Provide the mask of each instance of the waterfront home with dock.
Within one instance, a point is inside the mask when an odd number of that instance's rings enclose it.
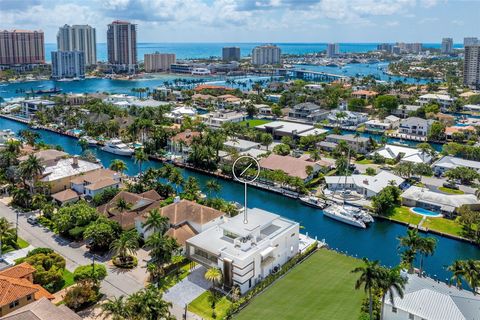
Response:
[[[429,119],[424,119],[417,117],[410,117],[400,121],[399,129],[398,132],[402,134],[425,137],[428,135],[430,128],[434,121],[435,120]]]
[[[294,138],[301,136],[313,135],[317,135],[322,134],[328,132],[328,130],[315,128],[313,125],[293,122],[281,121],[273,121],[255,127],[256,129],[264,131],[271,134],[276,139],[280,139],[284,136],[288,136]]]
[[[320,108],[322,107],[310,102],[301,103],[296,105],[292,107],[287,117],[297,120],[304,121],[311,123],[315,123],[326,119],[330,112],[331,111],[325,110]]]
[[[404,146],[390,144],[386,144],[380,148],[369,153],[368,156],[372,157],[377,154],[387,159],[416,163],[430,163],[432,160],[432,155],[419,149],[406,147]]]
[[[400,118],[397,117],[393,115],[389,115],[382,120],[378,119],[373,119],[366,122],[365,123],[365,129],[368,131],[384,131],[388,130],[397,129],[400,123]]]
[[[450,95],[444,94],[429,93],[420,96],[417,101],[421,106],[425,106],[425,105],[434,103],[435,104],[439,105],[442,111],[447,111],[450,106],[455,102],[455,98],[452,98]]]
[[[273,171],[278,170],[285,172],[288,176],[293,177],[297,177],[304,181],[308,181],[318,172],[322,170],[322,167],[319,162],[314,162],[308,161],[290,156],[285,156],[277,155],[272,153],[267,158],[262,158],[259,162],[261,169]],[[312,169],[311,173],[308,173],[308,167],[311,167]]]
[[[246,116],[245,114],[240,112],[228,110],[219,111],[212,112],[205,114],[199,116],[202,118],[204,123],[212,129],[221,128],[224,123],[236,123],[241,122],[245,120]]]
[[[243,215],[238,215],[232,218],[227,218],[221,223],[187,240],[186,245],[186,253],[188,258],[208,268],[214,267],[219,268],[222,272],[223,287],[228,291],[235,285],[239,286],[241,293],[245,293],[289,260],[299,252],[299,224],[275,214],[256,208],[252,208],[248,210],[248,215],[245,221]]]
[[[22,114],[28,119],[30,119],[36,112],[44,110],[48,108],[53,108],[51,107],[55,106],[55,102],[49,100],[39,99],[26,99],[28,100],[23,100],[21,103]]]

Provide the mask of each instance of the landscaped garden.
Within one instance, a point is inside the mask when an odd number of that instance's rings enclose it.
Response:
[[[211,295],[209,291],[205,291],[204,293],[199,296],[188,305],[188,310],[200,316],[204,319],[213,319],[212,316],[211,299]],[[215,312],[218,319],[223,319],[226,315],[228,309],[231,303],[224,295],[219,300],[215,302]]]
[[[234,319],[324,319],[349,320],[358,318],[364,294],[362,291],[354,290],[355,282],[359,275],[351,273],[354,268],[361,265],[361,261],[354,258],[345,256],[329,250],[320,250],[297,266],[281,280],[274,284],[263,293],[254,298],[250,304],[237,315]]]
[[[464,191],[458,189],[454,189],[445,187],[441,186],[443,187],[438,187],[439,191],[449,194],[464,194]]]

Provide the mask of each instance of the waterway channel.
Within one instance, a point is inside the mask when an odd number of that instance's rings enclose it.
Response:
[[[365,230],[352,227],[330,219],[323,216],[321,210],[304,206],[299,201],[266,191],[250,188],[249,190],[248,207],[257,207],[297,221],[301,224],[303,233],[307,233],[311,236],[326,240],[330,247],[354,256],[380,260],[383,265],[390,266],[397,265],[399,261],[398,248],[398,237],[406,233],[406,227],[398,224],[386,221],[376,221],[372,226]],[[425,260],[425,269],[428,274],[443,281],[450,277],[450,273],[445,268],[455,260],[469,258],[480,259],[480,251],[478,247],[467,243],[447,238],[431,235],[438,239],[437,249],[434,255]],[[39,130],[42,140],[49,144],[62,146],[66,152],[73,154],[79,154],[81,150],[76,139],[47,131]],[[222,188],[218,195],[230,201],[243,202],[243,186],[233,181],[219,179]],[[0,117],[0,129],[10,129],[17,132],[28,127],[24,124]],[[109,165],[112,159],[119,157],[94,148],[92,149],[105,167]],[[182,174],[186,177],[191,176],[196,177],[202,186],[213,177],[188,170],[182,170]],[[138,167],[134,163],[133,159],[128,157],[121,157],[128,165],[128,174],[133,175],[138,173]],[[161,167],[161,163],[150,161],[143,167]]]

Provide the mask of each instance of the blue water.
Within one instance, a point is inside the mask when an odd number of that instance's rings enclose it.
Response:
[[[415,207],[411,209],[412,211],[413,212],[420,215],[432,217],[440,216],[440,214],[420,207]]]
[[[303,226],[302,232],[308,232],[309,236],[325,239],[331,247],[354,256],[380,260],[384,265],[391,266],[400,263],[397,251],[398,242],[397,237],[406,234],[406,227],[393,223],[379,220],[367,229],[359,229],[324,217],[320,210],[302,205],[299,201],[261,190],[249,188],[248,207],[257,207],[297,221]],[[438,240],[437,250],[433,256],[426,259],[425,268],[427,273],[444,281],[450,277],[450,273],[444,269],[455,260],[469,258],[480,259],[480,250],[474,246],[466,243],[431,235]],[[67,153],[79,154],[81,150],[76,139],[46,131],[39,130],[40,135],[45,142],[50,144],[61,145]],[[218,195],[230,201],[243,202],[243,185],[230,181],[219,179],[222,189]],[[104,165],[108,166],[113,159],[120,158],[126,162],[128,167],[128,174],[133,175],[138,173],[138,167],[130,157],[119,157],[94,148],[93,150]],[[15,131],[25,129],[26,125],[6,119],[0,119],[0,129],[11,129]],[[186,170],[181,170],[185,177],[192,176],[197,178],[202,186],[212,177],[202,174]],[[161,167],[161,163],[150,161],[143,167]]]
[[[235,46],[240,47],[242,57],[249,56],[254,47],[263,43],[137,43],[137,50],[138,60],[143,60],[144,53],[152,53],[157,51],[164,53],[175,53],[178,60],[179,59],[203,58],[216,57],[220,57],[222,52],[222,48],[226,46]],[[326,50],[327,43],[274,43],[281,48],[283,54],[302,54],[315,53]],[[347,53],[353,52],[362,53],[377,49],[377,43],[340,43],[340,52]],[[97,60],[102,61],[107,61],[107,47],[106,43],[97,43]],[[46,43],[46,59],[49,63],[51,59],[51,52],[57,49],[55,43]],[[424,44],[424,48],[440,48],[441,44]],[[455,44],[454,48],[462,48],[463,44]]]

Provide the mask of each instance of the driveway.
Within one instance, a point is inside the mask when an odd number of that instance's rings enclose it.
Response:
[[[35,247],[47,247],[52,249],[62,255],[66,260],[66,266],[68,270],[73,272],[76,267],[92,263],[92,256],[88,251],[84,245],[80,246],[76,243],[66,240],[47,229],[39,225],[33,226],[28,223],[25,216],[22,212],[19,216],[19,236]],[[143,288],[145,283],[140,280],[138,276],[131,276],[132,271],[126,272],[121,272],[116,268],[107,266],[107,276],[102,282],[102,287],[101,291],[109,297],[113,296],[118,297],[122,295],[129,295]],[[0,216],[5,217],[14,224],[16,220],[16,212],[1,202],[0,203]],[[96,257],[96,262],[105,263],[101,258]],[[139,260],[139,268],[142,266],[142,262]]]
[[[183,307],[188,304],[204,292],[210,288],[211,284],[209,281],[205,280],[204,275],[206,270],[203,266],[197,265],[193,271],[184,279],[168,290],[164,295],[164,299],[178,306]]]
[[[435,191],[435,190],[436,188],[438,192],[438,187],[444,186],[443,185],[443,183],[447,182],[447,179],[442,177],[439,178],[435,177],[422,177],[422,182],[426,185],[431,187],[430,189]],[[468,186],[462,185],[458,185],[459,189],[469,194],[475,194],[476,189],[473,188]]]

